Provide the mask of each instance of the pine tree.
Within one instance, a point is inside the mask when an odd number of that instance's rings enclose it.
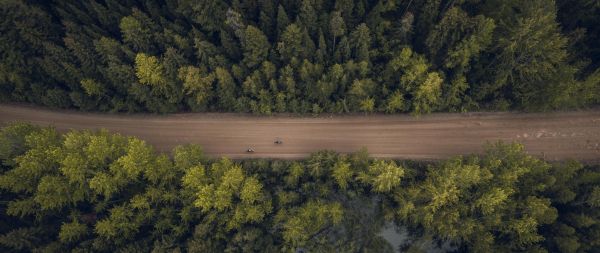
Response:
[[[598,18],[594,15],[600,6],[588,0],[566,1],[538,0],[522,3],[515,1],[444,1],[438,0],[394,2],[298,0],[271,1],[261,0],[143,2],[114,0],[46,3],[5,0],[0,10],[5,18],[0,25],[3,36],[0,40],[0,98],[4,101],[29,102],[48,106],[100,111],[167,112],[215,108],[215,99],[196,104],[194,94],[185,94],[182,80],[178,79],[180,67],[195,66],[203,73],[213,73],[218,67],[229,70],[236,83],[243,83],[263,61],[275,63],[276,72],[282,72],[289,64],[296,72],[305,58],[329,70],[335,63],[364,62],[374,71],[358,79],[372,79],[378,87],[370,97],[381,111],[395,91],[403,93],[406,104],[413,104],[413,92],[428,74],[417,73],[419,69],[438,73],[447,82],[442,84],[442,102],[430,109],[441,111],[462,111],[482,108],[509,109],[547,109],[579,107],[597,103],[595,75],[598,64],[595,42]],[[300,93],[278,98],[271,80],[264,80],[267,93],[263,92],[263,101],[287,101],[289,112],[318,111],[349,111],[346,99],[348,88],[356,77],[348,75],[328,99],[317,102],[299,98]],[[138,54],[153,55],[163,67],[164,86],[138,85],[135,62]],[[428,67],[423,69],[420,61],[395,75],[389,66],[403,53],[404,48],[421,54]],[[256,109],[259,102],[256,97],[241,99],[222,111],[245,111],[253,102]],[[282,38],[292,21],[300,35]],[[360,100],[367,106],[369,101],[364,97],[353,105],[351,111],[358,111]],[[326,86],[330,86],[327,76],[314,79]],[[234,93],[242,93],[242,84],[233,88]],[[404,111],[389,108],[388,112]],[[409,73],[402,82],[400,76]]]
[[[440,103],[441,91],[441,87],[443,80],[438,73],[433,72],[428,74],[424,80],[413,93],[413,110],[415,114],[429,113]]]
[[[365,23],[361,23],[350,35],[350,39],[354,48],[353,58],[359,61],[365,61],[369,62],[369,53],[371,46],[371,37],[369,28],[367,27]]]
[[[139,52],[145,52],[150,53],[155,52],[156,48],[153,44],[154,38],[153,34],[156,28],[156,24],[144,13],[138,9],[134,9],[132,16],[122,17],[119,27],[120,27],[124,42],[125,42],[131,45],[133,49]]]
[[[337,38],[345,34],[345,32],[346,28],[345,23],[341,16],[340,12],[336,11],[331,14],[330,25],[330,32],[332,36],[333,41],[332,42],[332,52],[335,52],[336,44],[336,38]]]
[[[183,83],[183,87],[188,95],[194,95],[195,99],[195,104],[194,108],[198,108],[199,109],[207,107],[213,95],[213,83],[215,80],[215,75],[211,74],[206,75],[202,75],[200,69],[192,66],[187,66],[179,69],[179,77]]]
[[[153,56],[149,56],[143,53],[139,53],[136,57],[136,75],[139,79],[140,83],[159,87],[163,86],[167,84],[165,77],[164,69],[163,65],[159,62],[157,58]]]
[[[76,219],[74,222],[68,223],[63,223],[60,230],[59,237],[60,241],[66,243],[78,241],[80,238],[85,237],[89,232],[88,233],[88,228],[85,224],[79,223]]]
[[[325,62],[326,57],[328,56],[327,49],[327,44],[325,40],[325,37],[323,33],[322,29],[319,29],[318,46],[315,58],[315,60],[317,63],[324,64]]]
[[[215,71],[217,82],[217,95],[219,99],[217,104],[220,109],[225,110],[230,109],[228,108],[233,108],[236,99],[235,94],[235,89],[236,85],[230,73],[225,69],[221,68],[217,68]]]
[[[524,153],[522,145],[499,143],[487,148],[485,155],[481,159],[460,157],[446,161],[440,167],[430,168],[424,181],[414,183],[403,193],[395,198],[399,207],[397,213],[400,218],[424,229],[426,233],[448,240],[460,241],[465,250],[482,251],[495,251],[523,249],[534,250],[543,239],[538,233],[540,225],[553,223],[557,216],[557,210],[550,205],[549,199],[540,196],[540,192],[552,184],[553,177],[549,174],[549,165]]]
[[[287,14],[283,6],[279,5],[278,7],[277,16],[277,26],[276,24],[277,30],[277,40],[280,40],[281,35],[288,26],[290,22]]]
[[[277,49],[281,57],[281,60],[288,62],[293,58],[300,59],[304,54],[304,49],[302,46],[303,34],[299,27],[295,24],[290,24],[281,35],[280,40],[277,45]]]
[[[224,23],[225,14],[227,10],[226,2],[207,0],[197,1],[187,0],[183,0],[178,3],[177,11],[181,13],[186,17],[199,24],[201,28],[207,31],[218,31]]]
[[[314,35],[316,33],[318,17],[316,10],[315,1],[311,0],[302,0],[301,3],[298,16],[298,21],[302,24],[302,28],[308,29],[310,35]]]
[[[511,93],[506,95],[514,98],[514,103],[525,108],[539,107],[557,107],[557,99],[563,96],[570,96],[564,93],[570,90],[567,88],[573,84],[574,67],[570,66],[567,61],[567,39],[561,35],[556,18],[556,8],[553,1],[537,0],[518,6],[519,13],[509,9],[518,5],[514,2],[503,2],[500,8],[488,6],[490,15],[507,24],[496,33],[497,39],[494,49],[495,57],[484,65],[484,72],[487,78],[481,81],[483,85],[479,88],[478,99],[491,94],[505,95],[497,93],[501,89],[509,89]]]
[[[244,38],[242,44],[244,51],[244,58],[243,62],[245,63],[247,67],[252,68],[260,64],[267,59],[268,54],[270,47],[269,43],[266,36],[257,28],[253,26],[249,25],[246,29]]]

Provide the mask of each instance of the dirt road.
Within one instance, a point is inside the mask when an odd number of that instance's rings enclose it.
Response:
[[[406,159],[439,159],[461,154],[480,152],[487,141],[520,141],[531,155],[544,156],[549,160],[558,160],[573,158],[590,162],[600,162],[600,111],[565,112],[532,114],[512,113],[431,114],[416,118],[408,115],[386,116],[382,115],[368,116],[325,116],[317,118],[305,117],[264,117],[224,114],[128,115],[97,114],[66,111],[52,111],[33,107],[14,105],[0,105],[0,121],[3,125],[11,121],[25,121],[40,125],[51,125],[62,131],[73,129],[98,129],[103,128],[126,135],[136,136],[155,146],[159,151],[168,151],[178,144],[195,143],[202,145],[206,153],[213,156],[226,156],[234,158],[263,157],[288,159],[304,157],[311,152],[323,149],[331,149],[343,153],[355,151],[365,146],[373,156]],[[273,144],[276,137],[283,139],[283,144]],[[250,146],[257,152],[250,154],[244,152]]]

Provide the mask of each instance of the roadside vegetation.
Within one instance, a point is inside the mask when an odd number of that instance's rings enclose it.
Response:
[[[580,107],[600,102],[600,2],[591,0],[457,0],[389,1],[346,0],[292,0],[174,1],[126,0],[45,1],[1,0],[0,5],[0,100],[26,102],[54,107],[119,112],[168,112],[191,111],[246,112],[264,114],[279,112],[308,113],[384,112],[388,113],[409,112],[499,110],[542,110]]]
[[[497,143],[488,146],[485,153],[426,163],[371,159],[366,151],[349,154],[320,151],[301,161],[208,159],[197,145],[178,146],[169,154],[159,154],[142,140],[101,131],[72,131],[61,135],[53,129],[18,123],[0,129],[0,252],[298,252],[392,252],[392,248],[379,234],[385,224],[409,229],[409,241],[402,247],[417,253],[423,243],[449,243],[460,252],[590,252],[600,247],[600,167],[583,165],[575,161],[551,164],[525,154],[522,145]]]

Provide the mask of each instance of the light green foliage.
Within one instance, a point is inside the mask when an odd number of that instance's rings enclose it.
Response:
[[[126,149],[126,154],[118,159],[109,169],[114,173],[116,177],[124,178],[128,180],[133,180],[137,179],[140,174],[149,166],[153,166],[152,162],[154,153],[153,152],[152,147],[148,146],[144,141],[134,138],[129,138]]]
[[[202,167],[194,167],[188,170],[183,178],[183,183],[185,187],[196,191],[196,198],[194,202],[195,206],[200,208],[205,213],[213,213],[222,215],[223,219],[222,222],[226,231],[240,228],[243,224],[260,222],[264,219],[265,215],[271,212],[271,202],[262,188],[262,184],[254,177],[247,177],[242,170],[241,166],[225,158],[213,164],[208,172]]]
[[[387,99],[384,110],[387,113],[393,113],[402,111],[406,110],[406,106],[404,97],[402,93],[398,90],[397,90]]]
[[[136,209],[149,209],[150,207],[150,202],[149,202],[147,197],[142,195],[136,195],[132,197],[130,201],[131,208]]]
[[[441,87],[443,80],[438,73],[428,73],[424,81],[416,90],[413,94],[414,95],[413,106],[413,110],[415,114],[429,113],[438,105],[441,95]]]
[[[296,187],[300,179],[305,173],[305,169],[302,164],[298,163],[292,163],[289,170],[289,174],[285,176],[284,180],[285,180],[287,186],[290,187]]]
[[[44,176],[40,181],[37,187],[34,200],[38,203],[43,210],[48,209],[58,209],[63,207],[70,202],[75,203],[76,199],[71,199],[69,186],[64,178],[53,176]]]
[[[177,171],[173,169],[173,163],[166,154],[162,154],[156,156],[155,160],[149,159],[151,164],[144,166],[143,177],[153,184],[158,185],[164,184],[167,185],[172,183],[178,178]]]
[[[137,54],[135,59],[136,67],[136,75],[140,82],[141,83],[160,87],[166,85],[166,80],[164,74],[164,68],[159,62],[157,58],[153,56],[149,56],[143,53]]]
[[[110,133],[106,130],[100,130],[100,131],[92,134],[89,138],[89,142],[80,149],[84,151],[85,157],[89,165],[93,168],[101,169],[106,167],[109,162],[115,160],[125,152],[125,145],[128,139],[118,134],[114,134]],[[79,146],[73,147],[72,151],[76,151]],[[68,148],[66,139],[64,143],[65,148]]]
[[[92,79],[84,79],[80,81],[81,85],[81,86],[87,94],[91,96],[98,95],[103,95],[104,93],[104,87],[100,84]]]
[[[61,136],[53,128],[44,128],[39,131],[33,131],[25,137],[25,144],[27,151],[14,159],[15,163],[14,169],[8,171],[0,177],[0,188],[9,189],[14,192],[19,192],[34,193],[38,184],[43,176],[56,170],[59,157],[59,147],[61,140]]]
[[[74,242],[87,235],[88,233],[88,227],[84,224],[77,222],[79,221],[76,221],[68,223],[63,223],[60,228],[59,237],[60,241],[65,243]]]
[[[371,79],[358,79],[354,80],[350,88],[349,94],[357,98],[363,99],[368,97],[371,93],[375,87],[374,88],[375,85]]]
[[[502,206],[512,192],[505,192],[511,190],[506,190],[499,188],[493,188],[489,192],[482,195],[479,199],[475,201],[474,205],[481,211],[483,215],[488,215],[494,212],[495,208]]]
[[[235,194],[237,195],[240,191],[241,186],[244,180],[244,176],[240,166],[235,166],[223,169],[223,175],[220,176],[219,181],[215,186],[215,191],[211,193],[201,192],[198,197],[204,200],[200,206],[197,202],[197,205],[205,210],[205,211],[214,208],[218,211],[223,211],[231,207],[234,195]],[[209,202],[209,199],[213,199],[215,202],[210,205],[205,205]]]
[[[290,211],[286,214],[282,213],[278,213],[278,217],[283,223],[282,227],[283,229],[282,233],[284,241],[288,244],[295,247],[301,247],[317,233],[324,229],[339,224],[342,220],[343,214],[344,212],[342,206],[338,203],[324,203],[317,201],[311,201],[300,207]]]
[[[245,31],[245,35],[242,44],[244,51],[244,63],[250,68],[254,67],[266,60],[270,46],[270,45],[264,33],[254,26],[248,25]]]
[[[63,138],[51,128],[45,128],[35,132],[31,132],[23,137],[27,151],[17,157],[15,166],[0,176],[7,184],[2,186],[14,193],[22,192],[6,205],[6,214],[26,219],[34,215],[39,219],[51,217],[57,220],[57,227],[49,232],[66,245],[75,245],[90,235],[87,231],[87,225],[79,222],[93,223],[95,236],[113,241],[114,248],[134,237],[142,224],[152,224],[159,233],[170,231],[179,235],[183,232],[174,220],[176,213],[170,206],[180,205],[176,181],[181,179],[181,174],[174,170],[174,163],[165,155],[155,156],[151,148],[142,141],[132,138],[128,139],[117,135],[112,135],[106,132],[74,131],[65,134]],[[195,155],[202,154],[201,149],[192,147],[180,147],[178,161],[182,167],[187,163],[194,163]],[[28,171],[44,164],[32,173],[22,173],[23,168]],[[67,216],[64,212],[70,213],[71,221],[63,220]],[[27,189],[23,182],[31,182]],[[14,178],[17,173],[21,174],[21,178]]]
[[[354,176],[351,168],[351,164],[343,160],[338,160],[340,161],[337,161],[333,168],[332,175],[335,180],[335,181],[339,187],[343,190],[347,189],[348,185],[353,179]]]
[[[119,27],[122,35],[125,42],[131,44],[134,49],[142,51],[149,51],[151,48],[150,44],[153,40],[152,31],[152,21],[142,12],[136,9],[135,8],[133,14],[130,16],[123,17],[120,22]]]
[[[257,97],[259,97],[261,92],[264,88],[265,84],[263,77],[260,71],[256,70],[249,76],[245,79],[242,85],[244,93],[250,96]]]
[[[410,89],[420,77],[424,75],[427,71],[428,65],[424,58],[418,54],[414,54],[410,48],[404,48],[399,54],[388,63],[388,68],[393,72],[403,71],[403,72],[399,79],[401,87],[406,89]]]
[[[90,189],[96,194],[102,195],[106,198],[110,198],[114,193],[118,192],[120,185],[123,183],[114,179],[108,174],[103,172],[99,172],[89,181]]]
[[[129,238],[135,234],[138,229],[138,225],[132,220],[133,216],[133,212],[126,206],[118,206],[110,209],[110,215],[106,218],[97,222],[95,226],[95,233],[104,238],[109,239],[125,238]]]
[[[374,111],[375,106],[375,102],[374,98],[364,98],[360,103],[360,110],[366,113],[369,113]]]
[[[97,171],[101,171],[107,169],[112,161],[116,160],[120,156],[124,154],[124,149],[127,139],[119,135],[113,135],[104,130],[96,133],[88,131],[72,132],[65,134],[65,138],[63,144],[63,157],[60,163],[60,173],[72,184],[81,186],[85,185],[88,179]]]
[[[259,200],[260,200],[260,195],[262,190],[262,186],[259,181],[255,178],[248,178],[244,183],[240,193],[240,197],[243,203],[247,204],[251,204]]]
[[[388,64],[386,78],[390,78],[390,82],[398,82],[397,87],[401,89],[396,91],[398,94],[393,94],[389,99],[395,99],[395,107],[400,107],[400,97],[393,96],[400,96],[399,92],[405,92],[412,95],[412,110],[414,114],[428,113],[434,110],[439,106],[442,94],[442,85],[444,81],[440,73],[429,70],[430,66],[423,56],[417,54],[408,48],[403,48],[399,55],[392,59]],[[389,111],[398,110],[393,107],[385,110]]]
[[[443,163],[440,167],[430,168],[424,181],[414,185],[397,197],[400,207],[397,214],[402,219],[420,226],[430,233],[451,240],[460,240],[471,249],[477,251],[499,250],[501,247],[508,250],[534,247],[544,238],[537,233],[540,225],[553,223],[557,216],[557,211],[550,204],[550,200],[536,195],[547,187],[547,180],[552,179],[546,175],[550,167],[545,163],[525,154],[521,145],[515,144],[498,144],[490,148],[482,158],[456,158]],[[413,199],[406,202],[404,198]]]
[[[186,170],[196,166],[200,166],[206,159],[204,152],[201,146],[194,144],[190,144],[182,146],[178,146],[173,150],[173,154],[175,165],[178,169],[182,170]]]
[[[206,75],[202,75],[200,68],[197,68],[192,66],[188,66],[179,69],[179,79],[183,81],[183,86],[186,91],[187,95],[194,95],[195,103],[202,106],[206,106],[212,96],[213,84],[215,80],[215,75],[211,74]]]
[[[405,172],[403,167],[397,166],[395,162],[392,161],[376,160],[367,168],[369,169],[365,172],[360,172],[358,179],[372,186],[373,191],[378,192],[391,192],[395,188],[400,185],[402,177],[403,177]]]
[[[291,24],[286,27],[281,36],[280,41],[277,45],[277,50],[281,56],[282,60],[290,61],[293,57],[299,58],[304,55],[304,49],[302,45],[302,33],[299,27],[295,24]]]

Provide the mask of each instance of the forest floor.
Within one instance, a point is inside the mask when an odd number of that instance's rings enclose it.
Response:
[[[0,124],[5,124],[12,121],[22,121],[44,126],[50,125],[63,132],[72,129],[104,129],[145,140],[160,151],[169,151],[177,145],[193,143],[202,145],[206,153],[212,157],[225,156],[232,158],[271,158],[290,159],[303,158],[313,151],[328,149],[343,153],[354,152],[365,146],[372,156],[398,159],[427,160],[443,159],[457,155],[482,152],[484,143],[501,140],[507,142],[516,141],[524,144],[528,153],[551,161],[571,158],[592,163],[600,163],[600,110],[542,113],[490,112],[472,113],[437,113],[416,117],[408,115],[323,115],[318,117],[270,116],[258,116],[223,113],[187,113],[163,115],[145,114],[111,114],[87,113],[63,110],[51,110],[28,106],[0,104]],[[274,144],[276,137],[282,138],[283,144]],[[244,152],[250,147],[254,149],[254,153]]]

